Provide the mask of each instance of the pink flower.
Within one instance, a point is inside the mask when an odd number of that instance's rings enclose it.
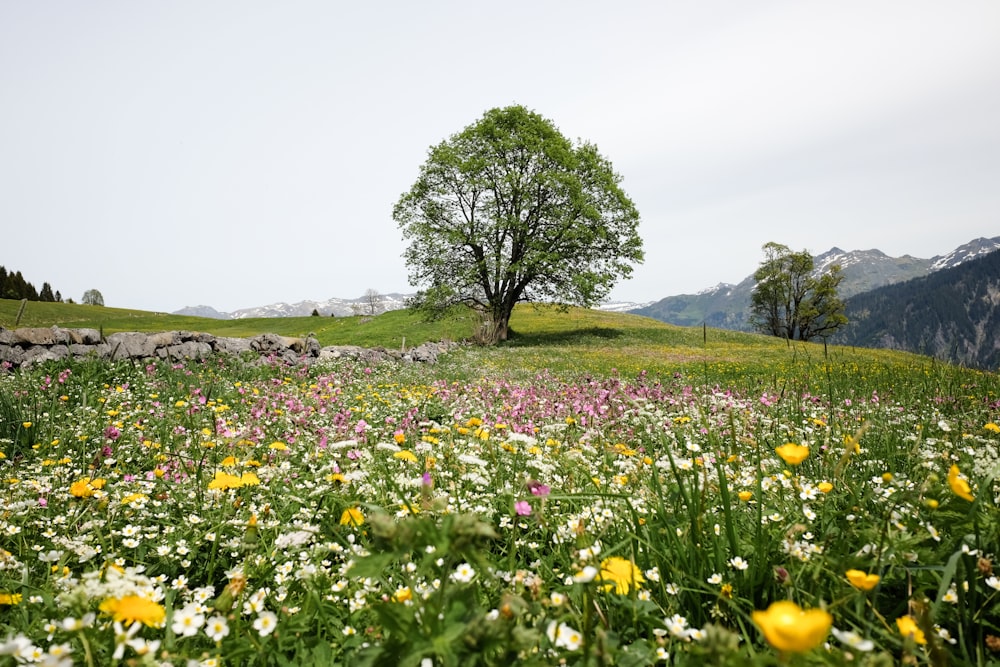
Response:
[[[547,496],[550,492],[550,487],[540,482],[532,480],[527,483],[527,485],[533,495],[542,497]]]
[[[531,515],[532,511],[531,505],[526,501],[517,501],[514,506],[517,515],[522,516],[527,516]]]

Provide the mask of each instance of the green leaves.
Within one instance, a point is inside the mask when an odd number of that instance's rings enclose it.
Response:
[[[393,215],[410,244],[404,253],[412,285],[423,286],[437,309],[461,302],[488,314],[497,340],[506,340],[511,309],[520,301],[543,300],[590,306],[606,296],[616,281],[631,274],[632,264],[643,261],[642,242],[637,232],[639,212],[619,186],[621,179],[592,144],[572,145],[550,121],[520,106],[488,110],[480,120],[432,149],[415,185],[398,200]]]
[[[758,331],[790,340],[810,340],[817,337],[826,337],[847,323],[843,301],[837,296],[837,289],[843,278],[839,265],[835,265],[821,275],[815,275],[813,258],[807,251],[793,252],[786,246],[773,242],[764,245],[765,259],[754,274],[757,284],[751,296],[751,311],[750,322]]]

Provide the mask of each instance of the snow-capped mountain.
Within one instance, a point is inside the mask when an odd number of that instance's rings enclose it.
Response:
[[[315,311],[322,316],[343,316],[377,314],[405,307],[405,302],[411,295],[392,293],[358,297],[353,299],[332,298],[321,301],[307,300],[289,304],[281,302],[255,307],[240,309],[226,313],[220,312],[209,306],[187,307],[174,313],[178,314],[225,319],[265,318],[310,316]]]
[[[975,239],[946,254],[928,259],[917,258],[910,256],[890,257],[878,249],[845,251],[837,247],[814,257],[814,273],[819,275],[835,264],[840,264],[844,278],[839,289],[840,297],[847,298],[883,286],[902,282],[955,266],[1000,248],[1000,237]],[[756,284],[752,274],[736,285],[722,283],[695,294],[670,296],[644,307],[629,311],[681,326],[697,326],[703,323],[720,328],[746,330],[749,312],[750,296]]]
[[[610,312],[630,312],[647,306],[654,302],[646,302],[642,303],[638,302],[612,302],[608,301],[597,305],[593,309]]]
[[[991,238],[978,238],[960,247],[945,255],[932,258],[931,271],[936,271],[957,266],[965,262],[990,253],[1000,248],[1000,236]]]

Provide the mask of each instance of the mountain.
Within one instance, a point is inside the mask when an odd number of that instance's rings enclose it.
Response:
[[[215,319],[231,319],[229,314],[221,312],[210,306],[204,305],[193,306],[195,307],[188,306],[171,314],[201,317]]]
[[[617,302],[607,301],[594,306],[594,309],[609,312],[618,312],[625,313],[634,311],[637,309],[645,307],[651,304],[652,302],[639,303],[635,302],[625,302],[615,301]]]
[[[217,319],[234,319],[288,317],[310,316],[315,309],[322,316],[344,316],[362,314],[376,314],[405,307],[406,300],[410,295],[392,293],[384,295],[363,296],[353,299],[332,298],[322,301],[305,300],[292,304],[281,302],[255,307],[240,309],[228,313],[220,312],[209,306],[186,307],[172,314],[192,315]]]
[[[996,370],[1000,367],[1000,251],[985,252],[971,249],[958,254],[953,253],[934,260],[942,267],[925,276],[901,283],[885,286],[848,298],[845,304],[849,324],[831,340],[840,344],[905,350],[968,366]]]
[[[821,273],[834,264],[840,264],[844,278],[839,290],[841,297],[846,298],[886,285],[905,281],[960,264],[1000,248],[1000,236],[991,239],[981,238],[968,242],[945,255],[927,259],[916,258],[906,255],[897,258],[891,257],[876,249],[846,252],[836,247],[814,257],[815,273]],[[736,285],[722,283],[697,294],[670,296],[647,306],[630,311],[681,326],[696,326],[704,323],[713,327],[738,330],[749,330],[748,320],[751,294],[756,284],[752,273]]]

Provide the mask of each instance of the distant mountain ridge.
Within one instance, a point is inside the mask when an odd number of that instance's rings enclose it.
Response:
[[[948,268],[954,267],[1000,248],[1000,236],[992,238],[977,238],[945,254],[928,259],[917,258],[907,255],[894,258],[877,249],[846,251],[836,247],[814,257],[815,273],[821,273],[834,264],[840,264],[844,278],[840,288],[840,297],[847,298],[883,286],[902,282]],[[752,273],[736,285],[721,283],[697,294],[669,296],[649,305],[629,311],[681,326],[697,326],[703,323],[713,327],[745,331],[750,329],[748,323],[750,299],[755,283]]]
[[[994,370],[1000,369],[1000,251],[968,253],[959,261],[953,258],[941,263],[942,267],[924,276],[901,283],[883,286],[846,299],[847,326],[832,338],[832,342],[863,347],[876,347],[905,350],[968,366]]]
[[[354,299],[332,298],[321,301],[306,300],[290,304],[281,302],[227,312],[221,312],[210,306],[203,305],[183,308],[171,314],[205,317],[215,319],[236,319],[310,316],[315,309],[321,316],[344,316],[360,314],[376,314],[405,307],[405,302],[411,295],[396,293],[378,295],[374,304],[370,303],[368,297],[363,296]]]

